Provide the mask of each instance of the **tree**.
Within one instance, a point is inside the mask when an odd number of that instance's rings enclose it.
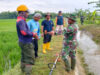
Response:
[[[11,12],[7,11],[9,12],[4,12],[0,13],[0,19],[13,19],[17,18],[17,12]]]
[[[100,8],[100,0],[96,1],[88,2],[88,4],[92,4],[95,3],[97,5],[93,7],[98,8]],[[95,9],[98,11],[100,11],[100,9]]]

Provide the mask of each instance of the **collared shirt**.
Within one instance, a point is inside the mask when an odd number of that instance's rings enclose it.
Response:
[[[26,20],[26,19],[20,16],[17,17],[17,21],[16,25],[17,31],[19,42],[26,43],[30,43],[32,40],[32,38],[34,34],[31,32],[30,31],[27,25]]]
[[[28,25],[28,29],[29,28],[31,32],[36,33],[37,33],[37,34],[40,39],[40,27],[39,22],[38,22],[33,19],[27,22]]]
[[[47,21],[49,20],[43,20],[42,22],[42,26],[44,26],[44,30],[43,31],[47,30],[47,32],[48,32],[52,31],[52,27],[54,27],[54,24],[52,20]]]

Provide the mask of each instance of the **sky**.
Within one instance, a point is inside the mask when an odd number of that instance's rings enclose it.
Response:
[[[30,12],[35,12],[33,11],[38,10],[44,12],[58,12],[60,10],[64,12],[74,12],[76,8],[77,9],[81,9],[81,8],[85,10],[86,9],[90,9],[92,12],[94,10],[93,5],[95,4],[89,5],[88,6],[88,2],[94,1],[96,0],[0,0],[0,12],[7,11],[16,11],[16,9],[19,5],[24,4],[29,8]]]

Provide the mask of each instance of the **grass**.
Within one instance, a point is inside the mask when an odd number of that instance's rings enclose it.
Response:
[[[48,67],[48,63],[53,63],[56,57],[56,55],[55,57],[56,53],[59,53],[61,51],[62,47],[62,42],[61,44],[62,40],[62,36],[61,35],[59,39],[59,36],[54,36],[56,37],[53,37],[51,45],[53,49],[52,51],[47,51],[47,54],[43,54],[42,51],[42,38],[39,42],[39,54],[40,58],[36,59],[35,65],[33,67],[32,74],[35,75],[48,75],[50,71],[50,69]],[[57,68],[54,70],[53,75],[66,75],[67,74],[65,70],[64,69],[64,65],[62,65],[63,62],[62,61],[57,63]],[[21,73],[20,67],[20,63],[16,65],[15,68],[4,74],[5,75],[14,75],[12,74],[17,75],[23,75],[25,74]]]
[[[7,20],[0,20],[0,75],[4,72],[14,67],[15,64],[16,66],[16,62],[17,64],[20,58],[20,50],[18,44],[18,40],[16,32],[16,27],[15,23],[16,25],[16,20],[14,19],[9,19],[11,20],[5,19]]]
[[[9,19],[5,20],[0,20],[0,74],[1,74],[5,71],[13,67],[18,61],[20,57],[19,51],[20,52],[19,48],[17,44],[17,39],[18,41],[17,36],[15,31],[16,27],[15,29],[15,23],[16,23],[15,19],[7,20]]]
[[[16,19],[0,19],[0,32],[5,32],[3,31],[8,32],[12,32],[16,31]]]
[[[21,56],[21,51],[18,45],[18,39],[16,31],[16,19],[3,19],[5,20],[0,19],[0,75],[3,75],[1,74],[5,73],[5,75],[11,75],[12,72],[13,74],[15,73],[11,71],[15,71],[16,73],[16,75],[19,74],[16,72],[20,70],[19,64],[18,63],[19,63]],[[39,54],[41,58],[37,60],[36,61],[36,66],[33,67],[33,74],[38,75],[46,75],[48,74],[50,70],[48,68],[47,64],[53,62],[54,62],[54,58],[57,58],[53,56],[62,49],[61,48],[62,45],[58,44],[59,43],[63,44],[60,42],[62,42],[62,38],[56,37],[54,37],[53,40],[52,46],[55,50],[56,48],[56,50],[49,52],[46,55],[42,54],[42,39],[39,40]],[[60,72],[57,72],[61,70],[59,70],[58,70],[54,72],[54,75],[58,75],[56,74]],[[58,41],[59,42],[54,42],[54,41]],[[54,45],[57,44],[57,46]],[[15,66],[16,64],[18,65],[16,66]],[[40,22],[42,21],[41,19]],[[58,65],[60,64],[59,62]],[[9,74],[8,72],[9,70]],[[64,71],[63,73],[65,73]]]
[[[90,32],[93,36],[93,40],[98,44],[100,44],[100,23],[99,22],[95,24],[89,23],[88,25],[85,21],[84,24],[85,25],[81,25],[79,18],[78,17],[77,21],[80,28],[80,30],[84,30]],[[97,21],[98,21],[98,20],[97,19]]]
[[[21,55],[20,53],[20,49],[18,45],[18,39],[16,31],[16,19],[7,19],[3,20],[0,20],[0,75],[25,75],[21,73],[20,68],[20,59]],[[40,58],[37,59],[34,66],[33,65],[33,69],[32,74],[35,75],[48,75],[50,71],[47,65],[49,64],[47,63],[51,63],[54,62],[55,57],[56,58],[55,54],[60,52],[60,51],[62,47],[62,36],[58,37],[60,36],[54,36],[52,40],[52,45],[53,51],[47,52],[47,54],[43,54],[42,51],[42,39],[43,41],[42,37],[39,41],[39,54]],[[95,34],[98,33],[99,33],[99,29],[100,27],[97,25],[83,25],[85,26],[80,26],[80,29],[84,29],[91,32],[95,37],[93,39],[98,43],[100,42],[99,38],[100,34]],[[63,62],[62,61],[57,63],[57,68],[54,70],[53,75],[67,75],[66,71],[65,73]],[[87,75],[93,75],[91,74],[87,71],[88,70],[87,66],[88,65],[84,63],[84,59],[82,51],[78,51],[78,54],[80,54],[80,58],[82,62],[82,64],[86,70],[87,72]],[[40,22],[42,21],[41,19]]]
[[[93,40],[98,44],[100,44],[100,25],[98,25],[90,24],[92,25],[88,24],[86,25],[80,26],[81,31],[82,30],[85,30],[89,32],[93,35]]]

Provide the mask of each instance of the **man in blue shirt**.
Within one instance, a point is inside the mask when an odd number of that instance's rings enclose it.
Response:
[[[40,37],[40,26],[38,21],[40,20],[41,16],[41,14],[39,13],[35,13],[35,16],[34,14],[33,19],[27,22],[29,28],[31,32],[36,33],[37,33],[37,34],[39,38],[38,39],[32,38],[32,42],[34,46],[35,56],[36,59],[38,56],[38,40]]]
[[[52,20],[50,18],[51,14],[50,16],[50,13],[48,13],[45,15],[46,19],[42,21],[42,25],[41,30],[43,38],[44,36],[43,43],[43,53],[45,54],[46,53],[46,49],[49,50],[51,50],[50,45],[51,40],[52,36],[54,33],[54,24]]]
[[[56,18],[56,30],[55,34],[62,34],[64,23],[65,25],[64,20],[64,19],[62,15],[62,11],[60,11],[59,10],[58,15]]]

